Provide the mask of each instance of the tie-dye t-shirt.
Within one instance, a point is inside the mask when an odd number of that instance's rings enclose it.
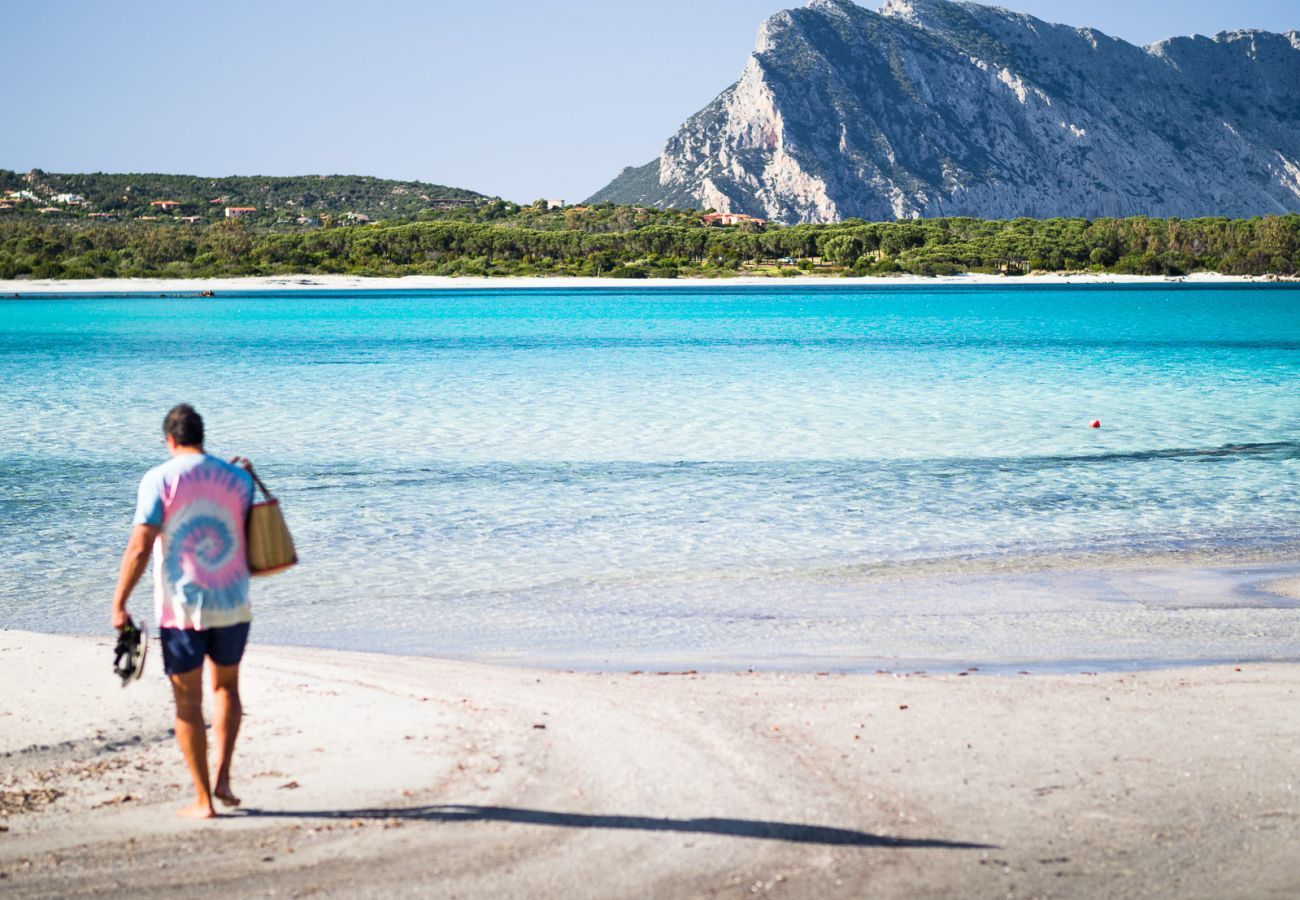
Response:
[[[140,483],[135,523],[157,526],[161,529],[155,544],[153,565],[156,620],[159,627],[203,630],[250,622],[249,581],[245,543],[245,523],[253,495],[252,479],[246,471],[207,454],[182,454],[148,471]]]

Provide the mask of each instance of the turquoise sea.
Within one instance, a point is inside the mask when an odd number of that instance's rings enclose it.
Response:
[[[781,665],[865,668],[897,664],[999,665],[1300,658],[1300,605],[1261,589],[1300,556],[1300,290],[1283,286],[853,287],[787,285],[228,294],[213,299],[110,296],[0,300],[0,627],[101,633],[141,472],[164,458],[160,418],[174,402],[192,401],[206,417],[212,452],[250,456],[284,503],[304,564],[254,586],[258,640],[565,665]],[[1114,564],[1135,557],[1155,560],[1137,575]],[[1213,555],[1249,565],[1171,564]],[[147,585],[133,601],[137,614],[149,611]]]

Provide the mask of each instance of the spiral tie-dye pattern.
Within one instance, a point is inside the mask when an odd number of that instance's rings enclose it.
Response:
[[[155,595],[159,627],[206,629],[236,624],[252,619],[248,603],[248,573],[243,527],[252,497],[251,479],[242,471],[210,456],[181,456],[150,472],[142,483],[138,520],[161,525],[155,569]]]

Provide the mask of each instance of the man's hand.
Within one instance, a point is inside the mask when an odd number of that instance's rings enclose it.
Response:
[[[126,611],[125,607],[119,608],[115,607],[112,611],[111,620],[112,627],[116,630],[120,631],[131,621],[130,617]]]
[[[229,459],[229,463],[240,467],[250,472],[252,471],[252,463],[247,457],[236,456]]]

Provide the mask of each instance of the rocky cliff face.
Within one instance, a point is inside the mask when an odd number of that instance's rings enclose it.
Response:
[[[627,170],[592,200],[715,208],[789,222],[832,221],[852,216],[876,219],[961,215],[988,217],[1249,215],[1300,211],[1300,34],[1245,31],[1170,39],[1143,49],[1090,29],[1056,25],[1002,9],[946,0],[887,0],[878,14],[846,0],[812,0],[806,7],[779,12],[764,23],[741,78],[671,136],[658,161]]]

